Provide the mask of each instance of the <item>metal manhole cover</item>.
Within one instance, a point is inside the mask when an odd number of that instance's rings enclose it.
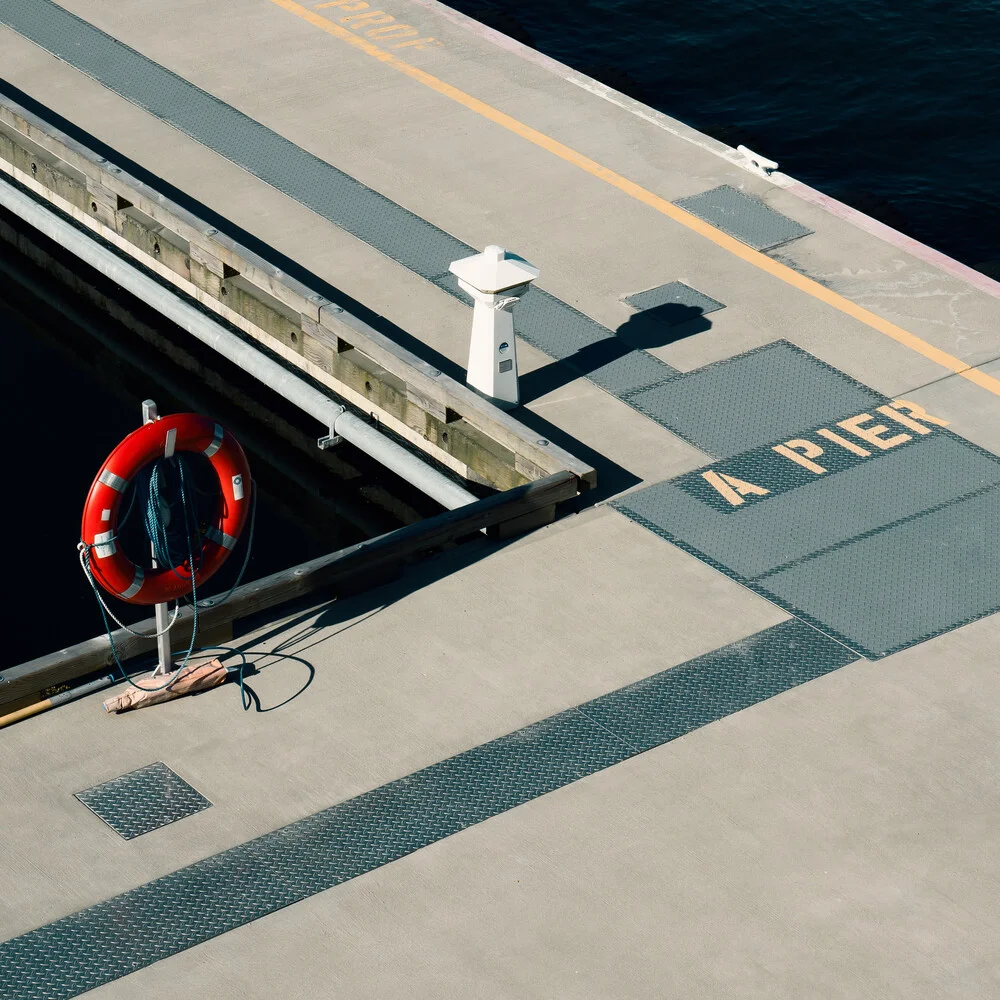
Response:
[[[210,807],[212,803],[162,762],[157,762],[75,794],[75,797],[123,838],[129,840]]]
[[[720,302],[680,281],[672,281],[653,288],[626,296],[623,301],[638,311],[660,309],[658,320],[666,325],[673,325],[725,308],[724,303]],[[674,307],[667,310],[663,307]]]
[[[762,201],[728,185],[723,185],[700,194],[677,200],[675,204],[757,250],[768,250],[814,232],[810,229],[770,208]]]

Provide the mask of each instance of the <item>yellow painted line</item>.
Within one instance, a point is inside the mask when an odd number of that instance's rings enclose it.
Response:
[[[425,71],[406,62],[394,54],[292,0],[269,0],[275,4],[433,90],[599,179],[704,237],[748,263],[889,337],[897,342],[995,394],[1000,395],[1000,380],[973,368],[966,363],[789,267],[748,246],[616,172]]]

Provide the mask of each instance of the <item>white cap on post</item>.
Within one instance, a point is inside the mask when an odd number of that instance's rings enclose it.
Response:
[[[539,273],[538,269],[519,258],[508,257],[503,247],[491,244],[480,254],[452,262],[449,270],[457,276],[460,287],[474,299],[474,309],[467,378],[467,384],[501,407],[509,408],[519,404],[518,371],[511,309]]]

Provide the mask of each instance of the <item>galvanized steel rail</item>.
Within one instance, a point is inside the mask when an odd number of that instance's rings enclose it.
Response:
[[[342,437],[370,455],[404,479],[449,509],[474,502],[474,495],[351,413],[342,405],[309,384],[302,378],[239,338],[217,322],[43,206],[0,178],[0,204],[213,349],[326,426],[330,437]]]
[[[586,487],[596,483],[594,469],[380,332],[326,297],[326,283],[312,275],[304,275],[308,286],[217,228],[206,220],[211,210],[197,205],[198,215],[160,192],[151,176],[145,180],[107,159],[91,147],[74,138],[0,92],[0,171],[214,312],[363,411],[377,416],[378,422],[466,479],[504,490],[564,469],[572,470]],[[472,249],[458,242],[459,254]],[[55,17],[67,13],[54,7]]]

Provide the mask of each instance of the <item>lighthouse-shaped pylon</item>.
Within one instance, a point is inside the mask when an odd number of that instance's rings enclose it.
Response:
[[[474,299],[474,308],[467,377],[467,384],[497,405],[507,409],[519,404],[518,370],[512,312],[513,307],[539,273],[539,269],[514,255],[509,256],[503,247],[489,244],[482,253],[450,263],[450,271],[457,276],[460,287]]]

